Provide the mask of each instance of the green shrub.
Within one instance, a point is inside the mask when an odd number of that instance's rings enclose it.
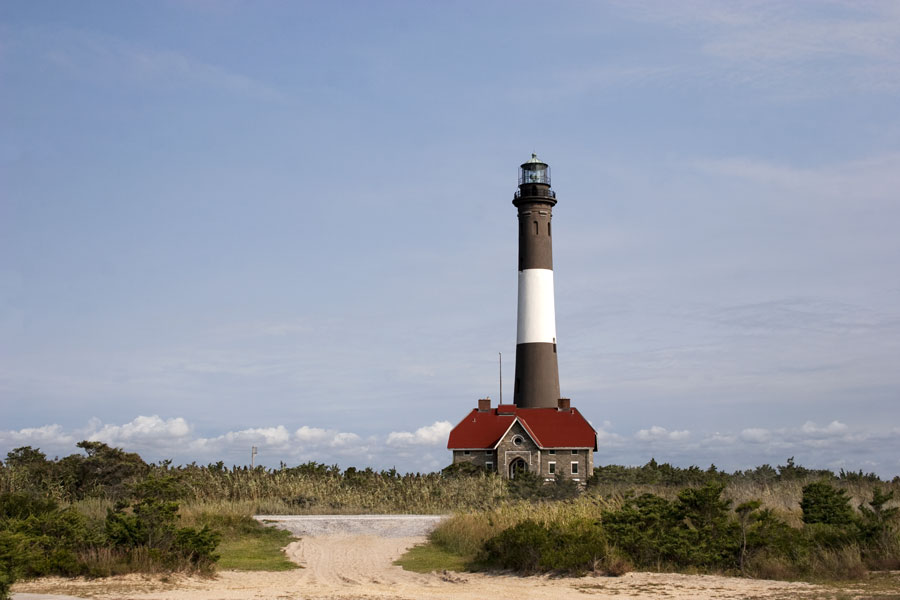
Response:
[[[729,514],[730,501],[721,498],[725,485],[717,482],[710,482],[699,488],[687,488],[679,492],[675,505],[676,522],[673,533],[678,538],[675,560],[681,564],[729,569],[738,566],[741,541],[740,526]]]
[[[0,494],[0,598],[7,594],[9,586],[17,579],[23,577],[33,577],[52,574],[69,575],[82,575],[86,571],[77,556],[78,549],[95,541],[86,525],[84,517],[72,509],[59,509],[54,501],[21,494]]]
[[[221,539],[221,533],[210,529],[207,525],[198,530],[193,528],[179,528],[175,534],[175,547],[179,555],[185,559],[198,570],[209,570],[219,557],[215,551]]]
[[[523,521],[488,540],[475,562],[482,567],[508,569],[523,573],[554,571],[577,575],[597,569],[609,555],[607,540],[599,523],[588,519],[577,519],[564,523],[559,523],[548,526],[531,520]]]
[[[848,525],[853,522],[854,516],[846,490],[835,488],[823,481],[808,484],[802,488],[803,496],[800,504],[802,512],[802,519],[805,524],[819,523],[829,525]]]
[[[603,512],[602,521],[610,542],[627,555],[637,566],[661,568],[663,562],[670,562],[675,556],[671,531],[678,518],[672,502],[652,494],[646,493],[634,498],[628,497],[619,509]]]
[[[485,543],[483,552],[476,561],[485,566],[512,570],[523,573],[533,573],[538,571],[541,564],[542,553],[549,541],[550,534],[546,527],[532,520],[525,520],[510,528],[505,530]]]
[[[606,537],[599,523],[585,519],[580,519],[561,525],[556,525],[550,529],[547,542],[542,550],[539,565],[544,570],[559,571],[577,575],[593,570],[609,555]]]
[[[106,535],[109,542],[124,552],[128,560],[134,561],[136,556],[148,556],[150,560],[169,568],[188,566],[194,569],[209,570],[218,557],[215,552],[221,538],[220,534],[205,525],[200,529],[190,528],[176,528],[178,517],[178,503],[154,497],[146,497],[129,505],[123,502],[117,503],[116,507],[108,512],[106,523]]]

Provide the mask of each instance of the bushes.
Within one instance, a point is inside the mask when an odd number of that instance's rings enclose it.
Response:
[[[125,562],[134,563],[137,556],[165,569],[182,569],[208,571],[218,558],[215,550],[221,538],[220,534],[205,526],[198,530],[194,528],[176,528],[178,503],[149,495],[129,505],[122,501],[107,513],[105,528],[107,540],[115,548],[121,551]]]
[[[606,539],[599,523],[587,520],[578,520],[564,524],[549,526],[530,520],[525,520],[488,540],[475,562],[482,567],[508,569],[523,573],[533,573],[543,571],[553,571],[579,575],[598,568],[609,555]]]
[[[209,570],[217,557],[214,553],[220,535],[207,527],[198,530],[191,528],[176,528],[178,504],[149,495],[131,504],[120,502],[108,512],[104,527],[92,527],[84,516],[72,508],[61,509],[54,501],[25,494],[0,494],[0,599],[5,599],[13,582],[18,578],[48,575],[107,575],[138,570],[164,570],[172,569]]]
[[[800,504],[803,522],[808,525],[818,523],[838,526],[852,524],[854,516],[846,491],[841,489],[837,489],[823,481],[808,484],[803,487],[803,497]]]
[[[11,584],[17,579],[51,574],[72,575],[84,574],[86,568],[78,561],[77,553],[78,549],[95,541],[86,525],[85,518],[72,509],[60,509],[55,502],[22,494],[7,494],[0,494],[0,598],[6,598]]]
[[[610,542],[624,552],[639,566],[659,569],[666,566],[714,568],[728,569],[738,565],[741,545],[740,526],[729,514],[729,501],[720,499],[724,484],[709,483],[700,488],[688,488],[679,492],[677,500],[673,502],[651,494],[644,494],[637,498],[628,498],[620,509],[604,512],[602,519]]]
[[[860,506],[860,514],[853,513],[846,495],[826,484],[805,486],[802,503],[807,521],[802,527],[792,527],[771,508],[763,508],[760,501],[746,501],[732,510],[721,482],[711,481],[700,487],[682,489],[673,500],[649,493],[625,497],[618,507],[591,505],[587,496],[568,503],[536,504],[528,511],[511,507],[489,513],[486,522],[473,515],[460,515],[441,525],[432,536],[431,541],[447,549],[459,548],[464,555],[466,546],[455,542],[454,535],[464,533],[472,540],[477,539],[477,527],[491,531],[472,564],[477,568],[500,568],[526,573],[556,571],[576,574],[591,570],[615,572],[614,565],[632,565],[643,569],[741,573],[757,577],[833,579],[861,577],[868,568],[899,565],[898,509],[886,507],[892,495],[876,490],[867,506]]]

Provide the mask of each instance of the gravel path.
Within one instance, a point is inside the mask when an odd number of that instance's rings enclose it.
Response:
[[[441,515],[268,515],[259,515],[254,517],[261,522],[287,530],[299,537],[345,536],[368,535],[384,538],[426,537],[445,516]]]

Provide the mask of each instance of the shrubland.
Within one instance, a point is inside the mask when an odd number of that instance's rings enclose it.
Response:
[[[716,573],[780,579],[854,579],[871,570],[900,568],[900,511],[895,497],[900,481],[884,482],[872,475],[809,471],[789,461],[771,477],[757,478],[759,470],[729,474],[715,470],[681,469],[652,462],[640,468],[600,467],[584,493],[555,502],[511,497],[487,511],[464,511],[441,523],[431,535],[429,543],[460,558],[467,568],[509,570],[521,573],[551,572],[581,574],[589,571],[617,575],[632,569]],[[526,476],[517,486],[521,490],[541,483]],[[628,482],[603,480],[610,471]],[[544,489],[540,494],[545,497],[555,492]]]
[[[225,467],[224,463],[175,465],[168,461],[147,464],[139,455],[98,442],[79,442],[80,453],[52,460],[31,446],[14,449],[0,465],[0,599],[14,579],[49,574],[100,576],[135,571],[212,571],[220,554],[226,568],[291,568],[277,549],[289,543],[289,534],[265,528],[250,517],[257,514],[454,513],[431,534],[430,550],[419,551],[424,565],[444,560],[473,569],[509,569],[521,572],[623,572],[631,568],[719,572],[784,578],[858,575],[868,569],[900,567],[897,499],[900,495],[900,478],[888,483],[871,474],[804,469],[789,459],[785,465],[728,473],[716,469],[681,468],[652,460],[642,467],[605,466],[596,468],[585,490],[562,478],[550,483],[526,474],[510,482],[477,469],[454,466],[437,473],[400,473],[395,470],[346,469],[313,462],[276,468]]]

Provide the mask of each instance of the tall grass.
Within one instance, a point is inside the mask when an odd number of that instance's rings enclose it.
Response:
[[[874,481],[832,482],[836,489],[846,492],[847,507],[854,515],[854,521],[842,529],[824,525],[805,528],[800,502],[804,495],[804,487],[818,480],[811,476],[787,481],[754,482],[737,479],[725,486],[720,498],[726,501],[717,527],[737,560],[728,567],[704,566],[700,563],[679,563],[676,558],[650,565],[635,555],[629,559],[642,568],[715,570],[721,568],[728,572],[776,579],[855,579],[863,576],[868,569],[895,569],[900,567],[900,538],[897,533],[896,509],[900,504],[897,499],[884,504],[885,514],[894,511],[890,522],[883,521],[882,537],[866,537],[865,526],[873,521],[854,507],[872,502],[874,491],[898,491],[898,482],[886,483]],[[474,565],[484,558],[485,549],[505,533],[534,522],[549,532],[574,532],[594,524],[602,538],[607,528],[606,519],[643,494],[650,494],[663,498],[674,507],[690,487],[652,484],[633,485],[620,482],[594,485],[577,498],[555,502],[539,502],[506,499],[487,510],[462,510],[438,525],[428,538],[431,544]],[[745,564],[740,547],[740,517],[733,508],[751,500],[760,502],[744,526],[753,531],[754,547]],[[657,518],[670,520],[666,527],[683,527],[682,517],[673,517],[668,508],[662,508]],[[699,525],[688,523],[687,538],[675,531],[666,543],[685,544],[691,537],[689,530]],[[612,545],[609,550],[610,558],[625,557]],[[855,535],[867,540],[865,547],[852,541]],[[691,554],[686,547],[673,553]]]
[[[445,478],[437,474],[399,476],[388,473],[372,472],[348,476],[337,473],[316,474],[284,470],[267,471],[263,469],[219,471],[197,469],[180,472],[187,502],[203,505],[216,505],[227,511],[251,512],[258,514],[346,514],[351,513],[418,514],[443,513],[459,509],[489,507],[507,494],[503,479],[486,473],[471,477]]]

